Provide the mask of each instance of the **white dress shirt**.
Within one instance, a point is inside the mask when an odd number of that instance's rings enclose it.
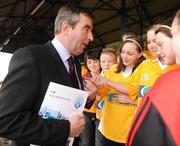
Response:
[[[51,42],[57,51],[65,66],[68,72],[69,72],[69,67],[68,60],[70,56],[71,56],[69,52],[59,40],[55,37],[54,38]],[[75,71],[79,86],[80,89],[81,87],[81,86],[77,71],[76,66],[75,64]]]

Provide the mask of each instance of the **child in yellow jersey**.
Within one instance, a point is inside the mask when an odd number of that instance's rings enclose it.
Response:
[[[101,72],[100,76],[104,77],[104,76],[108,70],[112,67],[113,64],[117,63],[117,57],[114,49],[110,48],[104,48],[102,51],[100,58],[100,63],[102,71]],[[107,97],[107,92],[109,91],[109,87],[102,85],[98,85],[100,86],[97,86],[99,94],[98,93],[99,98],[97,98],[97,103],[96,116],[99,122],[100,118],[101,120],[102,114],[102,110],[104,106],[104,98]],[[99,131],[97,131],[97,135],[96,146],[101,146],[104,140]]]
[[[141,102],[142,98],[152,86],[156,80],[160,75],[173,69],[177,67],[175,64],[170,66],[164,65],[157,59],[153,60],[149,59],[144,61],[143,61],[135,71],[135,74],[131,77],[131,81],[128,85],[127,83],[126,85],[128,89],[129,95],[131,98],[132,99],[136,99],[137,97],[137,92],[138,94],[138,108]]]
[[[125,100],[119,100],[119,96],[128,96],[126,95],[119,94],[117,90],[113,88],[109,87],[110,89],[105,99],[105,105],[103,109],[103,113],[100,122],[99,129],[102,135],[103,140],[101,144],[98,146],[124,146],[127,134],[136,109],[136,102]],[[129,38],[125,40],[124,41],[121,46],[120,57],[121,59],[119,64],[115,66],[115,65],[109,70],[105,73],[105,77],[110,80],[117,83],[119,82],[128,83],[131,76],[131,75],[136,67],[144,60],[143,53],[143,48],[142,44],[138,38]]]
[[[142,96],[141,94],[143,94],[148,91],[150,87],[151,86],[152,86],[157,77],[161,74],[162,70],[160,70],[166,67],[160,64],[162,63],[156,59],[157,53],[157,48],[155,34],[155,29],[156,31],[159,27],[159,25],[152,25],[147,32],[147,45],[148,51],[151,57],[146,60],[140,65],[139,66],[136,70],[137,73],[133,75],[132,80],[130,84],[126,85],[129,91],[128,91],[131,98],[132,99],[138,98],[137,97],[137,95],[143,97]],[[139,91],[139,87],[140,89],[142,88],[143,93],[140,91]],[[142,78],[142,83],[143,81],[142,86],[140,81]],[[151,79],[149,78],[149,74],[151,75]],[[140,102],[139,100],[138,105]],[[138,94],[139,92],[139,95]]]
[[[112,65],[117,63],[117,58],[115,50],[112,48],[104,48],[101,53],[100,58],[100,65],[102,70],[100,76],[104,77],[105,74],[107,70],[109,70],[112,66]],[[100,121],[102,113],[102,109],[104,105],[104,100],[103,100],[106,95],[106,94],[109,89],[107,86],[97,86],[100,94],[99,95],[99,99],[97,99],[97,106],[96,115],[97,119],[99,119]]]
[[[84,112],[85,120],[86,122],[84,131],[81,133],[80,138],[79,146],[95,146],[96,132],[97,128],[96,123],[96,102],[94,102],[90,109],[86,109],[85,107]],[[101,71],[100,64],[100,51],[96,50],[97,51],[91,50],[90,51],[86,51],[84,55],[84,59],[86,71],[85,72],[85,68],[82,73],[82,77],[91,77],[99,75]]]

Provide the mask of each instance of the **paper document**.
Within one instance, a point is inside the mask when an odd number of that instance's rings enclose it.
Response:
[[[45,97],[41,106],[39,113],[39,115],[46,119],[47,118],[51,118],[63,120],[64,119],[68,119],[73,115],[77,114],[82,113],[87,100],[88,94],[88,92],[70,87],[62,85],[52,82],[51,81],[46,92]],[[73,142],[74,138],[69,138],[67,144],[68,142],[67,146],[71,146]],[[34,145],[30,144],[32,145],[30,146],[36,146]]]
[[[1,69],[0,74],[0,82],[2,82],[7,74],[8,73],[8,69],[9,63],[13,54],[2,52],[0,52],[0,65]]]

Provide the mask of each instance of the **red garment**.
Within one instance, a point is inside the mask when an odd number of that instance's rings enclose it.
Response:
[[[139,146],[143,145],[146,146],[151,145],[156,146],[156,145],[160,146],[167,145],[175,145],[180,146],[180,69],[177,69],[172,71],[161,76],[150,90],[143,99],[142,103],[136,114],[131,127],[127,140],[126,146]]]

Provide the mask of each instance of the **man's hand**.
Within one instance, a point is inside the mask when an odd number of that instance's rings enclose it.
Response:
[[[83,130],[84,130],[85,126],[85,119],[83,114],[77,114],[73,116],[69,119],[70,123],[70,132],[69,137],[78,137]]]

